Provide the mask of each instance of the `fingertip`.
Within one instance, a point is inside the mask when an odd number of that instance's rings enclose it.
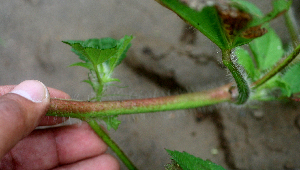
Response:
[[[41,82],[37,80],[27,80],[22,82],[13,89],[10,93],[13,93],[21,96],[33,102],[38,103],[45,102],[49,102],[50,100],[50,95],[48,91],[46,86]]]

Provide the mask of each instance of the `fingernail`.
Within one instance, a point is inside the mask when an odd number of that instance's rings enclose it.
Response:
[[[38,103],[42,102],[45,99],[49,96],[49,93],[45,85],[39,81],[35,80],[27,80],[22,82],[13,89],[10,93],[18,94],[19,95],[33,102]]]

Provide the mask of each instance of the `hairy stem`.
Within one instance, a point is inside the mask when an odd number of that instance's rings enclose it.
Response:
[[[300,52],[300,43],[294,50],[291,54],[279,61],[273,68],[273,69],[268,72],[268,73],[258,80],[251,85],[252,88],[255,89],[262,85],[263,84],[274,76],[281,71],[297,57]]]
[[[103,86],[104,86],[101,78],[100,73],[96,64],[93,64],[93,65],[95,72],[99,85],[98,89],[96,89],[98,90],[94,92],[96,92],[96,96],[98,96],[96,98],[100,97],[103,92]]]
[[[117,101],[92,102],[57,99],[51,99],[51,104],[46,115],[53,116],[70,117],[83,119],[86,118],[94,118],[108,116],[142,113],[163,111],[185,109],[200,107],[219,103],[228,101],[232,100],[230,92],[231,84],[230,84],[214,89],[206,91],[185,94],[174,96],[170,96],[154,98]]]
[[[290,10],[284,13],[285,22],[287,27],[292,40],[293,46],[295,49],[299,43],[298,33],[296,24],[295,23],[294,19],[291,8]]]
[[[246,81],[243,77],[239,70],[237,69],[236,65],[232,62],[231,57],[231,50],[229,50],[225,49],[227,50],[222,50],[222,56],[223,64],[228,68],[235,80],[237,85],[238,91],[238,96],[236,102],[236,104],[243,104],[247,101],[249,97],[250,91],[249,87]]]
[[[94,119],[89,119],[85,120],[101,139],[110,147],[121,160],[126,166],[129,170],[137,170],[137,169],[127,156],[124,153],[120,148],[109,136]]]

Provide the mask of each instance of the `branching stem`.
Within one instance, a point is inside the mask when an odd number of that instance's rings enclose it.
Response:
[[[268,73],[258,80],[251,85],[252,88],[255,89],[262,85],[263,84],[274,76],[281,71],[297,57],[300,52],[300,43],[294,50],[291,54],[279,61],[273,68],[273,69],[268,72]]]

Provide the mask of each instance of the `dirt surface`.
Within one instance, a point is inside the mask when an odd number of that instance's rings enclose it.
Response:
[[[203,90],[222,85],[232,80],[221,63],[220,50],[206,38],[186,25],[179,17],[152,0],[127,0],[101,1],[73,0],[57,1],[35,0],[5,0],[0,2],[0,35],[1,39],[0,54],[1,58],[0,63],[0,85],[17,84],[26,79],[37,79],[49,86],[65,91],[75,99],[85,100],[91,97],[92,90],[88,84],[81,83],[87,76],[87,71],[81,68],[66,67],[79,59],[70,51],[70,47],[60,42],[61,40],[110,37],[119,38],[126,34],[135,36],[127,58],[116,70],[115,77],[121,80],[119,86],[127,88],[112,87],[107,93],[112,94],[104,100],[128,99],[163,96]],[[134,115],[119,117],[122,121],[120,128],[116,131],[111,130],[111,135],[140,169],[164,169],[164,165],[170,162],[168,154],[163,149],[185,151],[204,159],[208,159],[229,169],[255,170],[260,169],[274,170],[279,169],[295,170],[300,168],[300,120],[298,103],[273,103],[250,103],[244,107],[237,107],[227,104],[196,109],[169,112]],[[284,42],[288,42],[289,38],[281,17],[271,23]],[[271,10],[271,0],[259,1],[251,1],[263,8],[265,13]],[[299,10],[299,2],[295,2],[295,10]]]

